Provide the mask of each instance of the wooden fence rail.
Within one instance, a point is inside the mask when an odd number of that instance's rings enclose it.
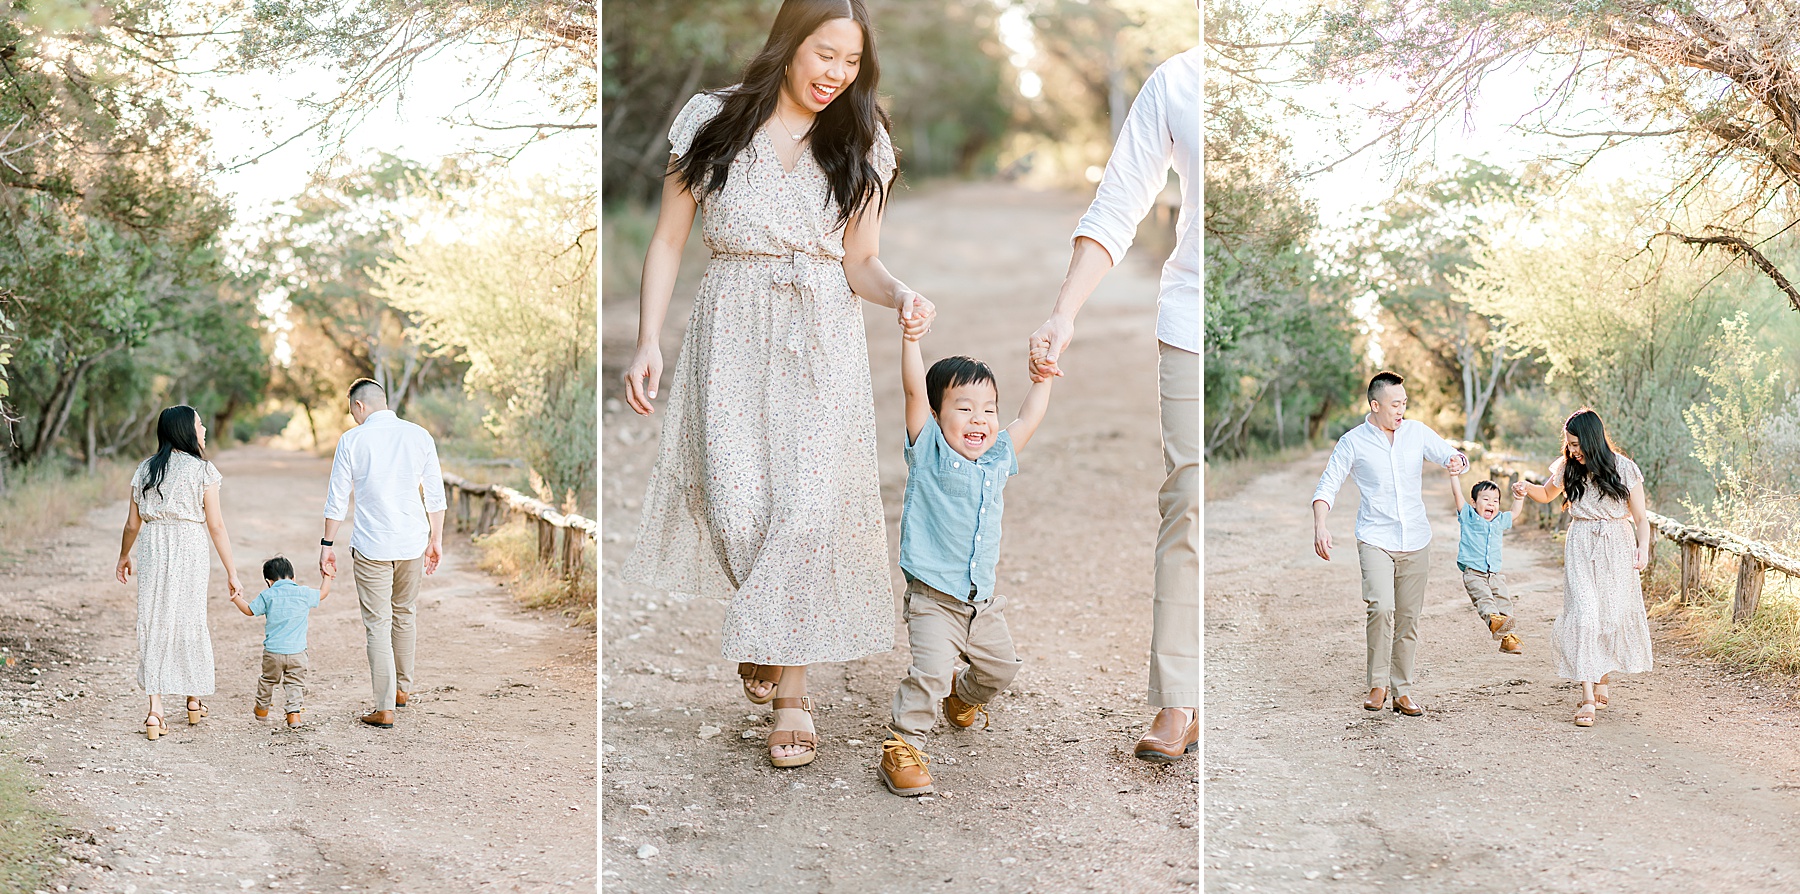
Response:
[[[1654,532],[1676,544],[1680,550],[1680,599],[1683,604],[1692,604],[1699,586],[1702,563],[1714,561],[1721,552],[1738,557],[1738,572],[1733,602],[1733,623],[1742,623],[1753,617],[1759,602],[1766,571],[1775,571],[1800,580],[1800,560],[1783,554],[1768,544],[1747,539],[1728,531],[1691,526],[1650,511],[1647,515]],[[1512,481],[1524,480],[1541,486],[1545,481],[1545,475],[1495,465],[1490,467],[1490,477],[1507,495]],[[1535,519],[1541,526],[1561,528],[1566,525],[1567,514],[1551,508],[1552,504],[1539,504],[1527,499],[1527,521]],[[1546,524],[1544,513],[1553,513],[1559,518]]]
[[[472,483],[452,474],[442,474],[449,513],[456,530],[476,535],[484,534],[504,523],[510,515],[518,515],[529,519],[536,528],[539,563],[548,566],[555,565],[564,579],[575,580],[584,570],[583,545],[598,538],[598,523],[578,515],[561,513],[548,504],[501,485]]]

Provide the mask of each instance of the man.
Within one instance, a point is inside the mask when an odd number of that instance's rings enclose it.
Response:
[[[324,535],[321,541],[320,566],[322,574],[335,574],[337,567],[334,542],[354,494],[356,518],[350,544],[354,576],[364,620],[375,705],[374,711],[360,718],[363,723],[384,729],[393,727],[395,708],[406,706],[411,688],[415,643],[414,606],[422,576],[434,573],[442,556],[442,531],[446,502],[434,440],[423,427],[401,420],[389,409],[383,388],[365,377],[353,383],[347,395],[356,426],[342,436],[337,444],[324,513]]]
[[[1417,640],[1417,622],[1423,606],[1427,580],[1431,532],[1422,497],[1421,473],[1425,459],[1443,466],[1455,475],[1468,469],[1468,459],[1422,422],[1403,419],[1408,400],[1401,376],[1384,370],[1371,378],[1367,393],[1370,410],[1362,424],[1340,437],[1317,485],[1312,503],[1316,554],[1329,562],[1332,543],[1325,520],[1345,479],[1353,476],[1361,495],[1355,528],[1366,611],[1366,710],[1382,711],[1391,687],[1394,711],[1410,717],[1425,713],[1409,696]]]
[[[1169,763],[1197,749],[1200,676],[1199,516],[1200,394],[1199,376],[1200,176],[1200,51],[1198,47],[1167,60],[1145,81],[1123,125],[1094,200],[1074,231],[1071,262],[1050,317],[1028,340],[1032,381],[1062,374],[1057,360],[1072,341],[1074,317],[1106,273],[1122,260],[1173,166],[1181,184],[1182,197],[1176,248],[1163,266],[1158,304],[1159,398],[1166,477],[1158,496],[1161,521],[1157,542],[1148,702],[1160,710],[1134,750],[1137,758]]]

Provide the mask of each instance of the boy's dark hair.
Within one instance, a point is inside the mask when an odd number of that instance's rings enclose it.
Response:
[[[1384,370],[1379,372],[1370,380],[1367,391],[1367,399],[1372,402],[1377,400],[1377,395],[1383,390],[1390,386],[1402,385],[1404,381],[1403,377],[1393,372]]]
[[[285,579],[293,579],[295,572],[290,560],[284,557],[278,556],[265,561],[262,571],[264,579],[270,581],[277,581]]]
[[[1490,480],[1482,480],[1475,483],[1471,489],[1470,494],[1470,498],[1471,502],[1478,500],[1481,494],[1487,490],[1494,490],[1497,494],[1500,489],[1497,484]]]
[[[997,395],[997,384],[993,372],[985,363],[966,356],[954,356],[941,359],[931,366],[926,375],[926,386],[929,405],[934,415],[939,412],[943,393],[950,388],[985,382],[994,387]]]

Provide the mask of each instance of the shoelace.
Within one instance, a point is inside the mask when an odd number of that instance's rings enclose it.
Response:
[[[896,766],[903,769],[915,765],[929,769],[929,762],[928,755],[900,739],[897,745],[884,743],[884,751],[894,753]]]

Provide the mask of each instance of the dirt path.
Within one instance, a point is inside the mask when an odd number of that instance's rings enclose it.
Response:
[[[136,690],[135,589],[111,579],[125,507],[123,501],[89,514],[85,524],[55,533],[50,543],[0,572],[0,630],[22,662],[5,670],[0,732],[43,781],[42,796],[73,826],[58,890],[120,892],[306,891],[443,892],[592,890],[595,878],[594,656],[591,633],[516,610],[493,580],[476,568],[468,541],[452,536],[444,565],[420,595],[417,699],[390,732],[354,722],[372,704],[362,628],[352,584],[333,594],[312,616],[309,637],[312,676],[304,729],[259,723],[250,714],[260,663],[262,620],[243,617],[226,599],[223,571],[213,569],[210,617],[218,681],[209,719],[191,729],[174,703],[171,735],[151,743],[141,734],[145,700]],[[279,551],[294,558],[304,584],[317,584],[315,543],[330,460],[264,449],[239,449],[217,458],[240,577],[251,594],[261,588],[260,562]]]
[[[1209,891],[1791,892],[1800,887],[1800,854],[1792,820],[1800,805],[1799,713],[1784,690],[1729,678],[1658,633],[1655,671],[1612,686],[1613,706],[1585,731],[1570,723],[1580,690],[1556,677],[1548,643],[1549,625],[1561,609],[1560,545],[1542,534],[1509,541],[1505,558],[1526,653],[1501,655],[1462,594],[1454,563],[1457,528],[1445,475],[1427,474],[1426,502],[1434,523],[1430,590],[1421,624],[1416,695],[1429,711],[1422,720],[1362,711],[1363,613],[1353,541],[1356,489],[1348,485],[1329,521],[1338,553],[1328,565],[1312,554],[1308,505],[1325,453],[1258,477],[1231,496],[1206,506],[1206,886]]]
[[[643,421],[610,399],[604,420],[603,695],[602,880],[618,892],[841,891],[1169,892],[1197,888],[1196,761],[1158,769],[1128,752],[1150,717],[1144,701],[1156,491],[1162,478],[1155,390],[1154,264],[1129,257],[1088,304],[1045,423],[1021,457],[1021,473],[1008,485],[1008,514],[999,578],[1025,664],[1012,690],[994,702],[992,729],[938,733],[933,767],[940,796],[903,800],[884,791],[874,772],[894,687],[908,667],[904,631],[896,613],[897,648],[861,661],[819,666],[810,677],[823,746],[811,767],[782,771],[769,767],[763,745],[770,712],[745,701],[731,665],[719,658],[720,605],[704,601],[669,603],[662,594],[620,583],[616,572],[632,545],[661,416]],[[1045,316],[1068,263],[1068,237],[1084,207],[1080,198],[984,184],[916,191],[895,201],[884,224],[882,257],[891,270],[939,304],[939,321],[923,345],[928,358],[966,352],[990,361],[999,375],[1003,411],[1012,412],[1025,391],[1023,341]],[[897,555],[898,517],[904,477],[898,335],[889,311],[866,305],[891,556]],[[636,329],[635,305],[616,298],[605,306],[603,389],[616,400]],[[686,259],[676,295],[691,296],[705,259],[698,250]],[[673,369],[678,334],[667,332],[666,365]],[[684,322],[689,306],[683,299],[669,317]]]

